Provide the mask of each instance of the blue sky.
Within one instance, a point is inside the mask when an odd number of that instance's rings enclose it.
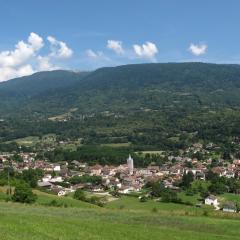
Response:
[[[110,66],[133,63],[152,62],[172,62],[197,61],[223,63],[240,63],[240,32],[239,28],[240,16],[239,12],[240,6],[240,1],[236,0],[125,0],[118,1],[111,0],[89,0],[85,1],[69,0],[44,0],[40,1],[24,0],[9,0],[0,2],[1,13],[0,20],[1,37],[0,42],[0,81],[19,76],[30,74],[36,71],[56,69],[60,68],[78,70],[84,70],[93,69],[104,66]],[[18,44],[21,40],[23,44]]]

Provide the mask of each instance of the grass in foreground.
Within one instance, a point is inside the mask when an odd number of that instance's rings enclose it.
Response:
[[[93,240],[116,240],[129,239],[134,240],[160,239],[169,240],[167,239],[183,240],[187,239],[198,240],[233,239],[231,240],[239,239],[240,230],[238,220],[230,219],[223,219],[206,217],[202,217],[181,216],[162,212],[154,213],[147,211],[134,211],[116,210],[100,208],[98,209],[63,208],[43,207],[34,205],[32,206],[10,203],[0,203],[0,240],[16,240],[20,239],[29,240],[41,240],[45,239],[72,240],[78,239]]]
[[[225,240],[235,240],[239,239],[240,231],[240,214],[226,214],[208,209],[208,216],[204,216],[205,208],[196,208],[196,207],[170,203],[160,203],[152,200],[142,203],[135,197],[124,197],[108,203],[105,208],[102,208],[67,197],[60,197],[34,190],[38,197],[37,203],[32,205],[27,205],[9,202],[0,202],[0,240],[41,240],[45,239],[60,240],[73,240],[77,239],[92,240],[129,240],[127,239],[136,240],[154,239],[173,240],[214,240],[218,239]],[[59,202],[66,203],[68,207],[51,207],[46,205],[52,200],[56,200]]]

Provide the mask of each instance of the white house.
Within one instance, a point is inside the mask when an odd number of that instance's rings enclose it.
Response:
[[[57,172],[61,170],[61,169],[60,165],[56,164],[57,165],[54,165],[53,171],[56,171]]]
[[[121,189],[120,187],[119,192],[123,194],[127,194],[133,192],[134,188],[133,190],[133,187],[127,186],[121,186]]]
[[[49,181],[52,182],[63,182],[63,178],[61,176],[57,176],[55,177],[50,179]]]
[[[66,195],[66,191],[64,190],[60,190],[57,194],[58,196],[62,196]]]
[[[214,206],[216,210],[217,209],[218,211],[219,207],[219,203],[217,197],[213,195],[209,195],[209,196],[205,198],[205,204],[208,205]]]

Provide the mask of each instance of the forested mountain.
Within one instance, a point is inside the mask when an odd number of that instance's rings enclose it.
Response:
[[[183,133],[198,132],[197,138],[205,139],[221,138],[227,128],[228,136],[238,136],[240,96],[240,65],[223,65],[200,63],[167,63],[157,64],[144,64],[102,68],[92,72],[86,72],[80,73],[65,71],[41,72],[25,77],[8,81],[0,84],[0,115],[5,120],[0,131],[2,139],[6,139],[53,132],[66,137],[83,137],[87,143],[112,142],[132,142],[136,144],[153,145],[159,144],[173,137],[179,136]],[[62,119],[68,120],[61,123]]]
[[[9,108],[13,113],[28,109],[28,113],[37,112],[42,112],[43,108],[48,110],[47,116],[63,113],[70,108],[78,108],[78,112],[119,111],[126,111],[143,109],[143,108],[155,110],[164,107],[178,106],[183,107],[201,106],[210,107],[228,106],[233,107],[238,107],[240,100],[239,94],[240,90],[240,65],[222,65],[198,63],[167,63],[165,64],[151,64],[129,65],[107,68],[102,68],[90,73],[77,73],[65,71],[42,72],[34,74],[30,76],[8,81],[0,84],[0,112],[4,115],[9,113]]]

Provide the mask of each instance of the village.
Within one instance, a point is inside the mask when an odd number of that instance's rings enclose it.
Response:
[[[103,195],[109,195],[114,192],[120,195],[126,195],[138,192],[140,196],[147,183],[161,183],[167,189],[177,192],[181,191],[181,183],[186,175],[191,173],[194,181],[206,181],[207,175],[210,171],[218,176],[228,179],[239,179],[240,175],[240,160],[236,159],[227,163],[222,159],[219,160],[219,166],[209,167],[212,163],[211,159],[204,161],[200,161],[195,158],[171,155],[166,158],[169,160],[160,166],[151,164],[144,168],[135,167],[133,158],[129,155],[125,163],[117,166],[111,165],[99,165],[101,164],[90,165],[85,162],[77,160],[67,161],[63,161],[56,163],[52,163],[46,160],[35,160],[36,153],[26,153],[20,152],[19,157],[23,160],[19,162],[13,160],[13,153],[1,153],[0,158],[0,170],[2,171],[7,167],[11,166],[13,170],[20,173],[29,169],[39,169],[43,171],[43,176],[37,183],[39,189],[51,192],[61,197],[73,193],[78,189],[83,189],[96,194]],[[237,207],[236,203],[229,201],[225,202],[221,207],[217,196],[209,192],[204,199],[203,204],[212,206],[217,210],[221,210],[229,212],[237,212]],[[201,144],[194,144],[194,152],[205,151]],[[88,181],[86,176],[95,179]],[[83,181],[82,177],[86,179]]]

